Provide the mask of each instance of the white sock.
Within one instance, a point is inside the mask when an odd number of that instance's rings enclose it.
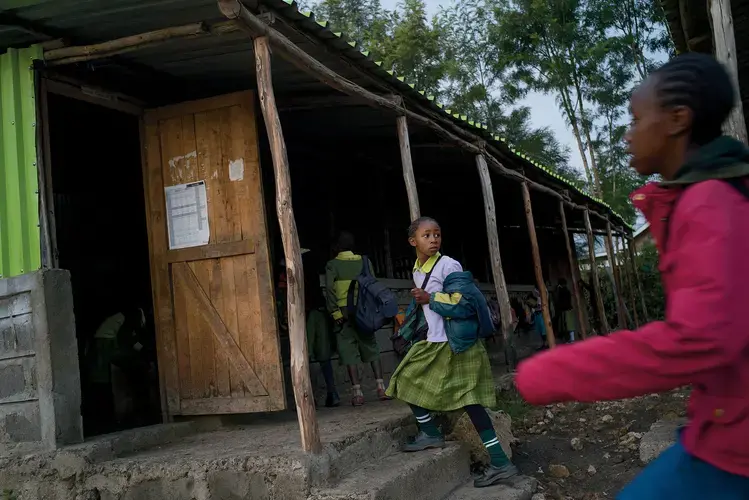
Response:
[[[385,390],[385,386],[384,381],[383,379],[376,379],[377,387],[379,389]]]
[[[352,385],[352,392],[354,396],[363,396],[363,393],[361,389],[361,385],[357,384],[356,385]]]

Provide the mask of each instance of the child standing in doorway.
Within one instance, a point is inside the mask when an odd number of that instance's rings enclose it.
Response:
[[[346,365],[352,385],[352,406],[361,406],[365,403],[357,366],[362,363],[370,363],[376,380],[378,399],[383,400],[389,399],[385,393],[382,365],[380,358],[380,349],[374,334],[367,334],[360,332],[353,318],[349,318],[347,306],[349,288],[362,270],[362,257],[354,252],[354,236],[348,232],[341,232],[336,243],[337,256],[326,265],[326,287],[327,309],[336,325],[337,333],[336,340],[339,356],[342,364]],[[370,271],[374,274],[370,262]]]
[[[462,266],[452,258],[439,254],[442,239],[440,226],[433,218],[423,217],[412,222],[408,232],[409,242],[416,250],[417,259],[413,271],[415,288],[411,291],[417,306],[421,307],[428,326],[427,339],[413,345],[393,374],[387,394],[409,404],[417,420],[420,432],[413,441],[405,445],[404,452],[416,452],[445,446],[444,437],[436,425],[430,412],[435,411],[444,412],[465,409],[481,438],[491,458],[491,463],[482,476],[475,480],[475,487],[485,487],[497,484],[518,474],[518,470],[503,452],[490,418],[484,408],[496,406],[496,396],[488,355],[482,341],[478,340],[462,352],[455,354],[448,342],[445,319],[430,308],[432,301],[446,300],[442,284],[450,274],[463,272]]]

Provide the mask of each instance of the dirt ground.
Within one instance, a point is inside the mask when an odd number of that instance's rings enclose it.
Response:
[[[664,418],[676,418],[685,415],[688,390],[682,389],[659,395],[652,395],[624,401],[590,404],[575,403],[552,405],[545,407],[528,407],[511,393],[506,397],[503,405],[513,418],[513,431],[519,440],[513,459],[523,472],[538,479],[540,483],[539,491],[545,500],[599,500],[611,498],[643,468],[639,458],[639,440],[655,421]],[[533,500],[541,500],[539,494]]]

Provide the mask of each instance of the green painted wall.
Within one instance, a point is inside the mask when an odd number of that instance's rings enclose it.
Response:
[[[41,267],[36,139],[36,111],[33,60],[42,58],[42,49],[38,45],[24,49],[10,49],[0,56],[0,277],[5,278],[37,270]]]

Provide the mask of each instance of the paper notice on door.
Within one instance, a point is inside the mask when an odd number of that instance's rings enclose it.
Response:
[[[208,213],[206,187],[205,180],[191,183],[171,186],[165,188],[169,242],[169,249],[180,249],[205,245],[209,243],[210,233],[208,219]]]

